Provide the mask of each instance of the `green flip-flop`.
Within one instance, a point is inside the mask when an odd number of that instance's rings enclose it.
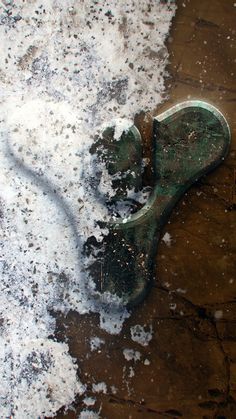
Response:
[[[155,263],[158,243],[162,227],[166,223],[173,208],[177,202],[190,186],[201,177],[219,165],[226,156],[230,146],[230,132],[228,124],[222,113],[210,104],[195,100],[181,103],[171,108],[153,119],[154,187],[151,194],[146,203],[142,208],[124,218],[117,218],[113,221],[101,224],[109,228],[109,233],[104,239],[90,273],[96,285],[96,289],[103,295],[110,293],[118,296],[124,305],[131,306],[138,304],[145,297],[153,282],[155,275],[156,267]],[[109,145],[109,129],[102,140],[105,144],[108,171],[112,174],[127,170],[127,177],[123,176],[123,180],[129,188],[140,188],[142,151],[141,137],[136,127],[132,127],[128,132],[124,132],[120,141]],[[115,198],[120,200],[125,197],[125,189],[122,183]]]

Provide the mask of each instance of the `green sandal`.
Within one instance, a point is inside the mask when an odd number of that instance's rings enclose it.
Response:
[[[104,239],[101,247],[97,254],[97,258],[90,270],[91,275],[101,296],[110,295],[118,296],[124,305],[130,307],[139,303],[143,300],[154,281],[156,269],[155,263],[159,238],[162,227],[166,223],[175,204],[193,183],[220,164],[226,156],[230,146],[230,131],[227,122],[222,114],[214,106],[198,100],[184,102],[155,117],[153,121],[154,187],[150,196],[145,205],[134,213],[125,218],[118,218],[108,223],[101,222],[101,225],[109,228],[109,233]],[[136,127],[132,127],[128,132],[122,134],[121,140],[109,146],[109,129],[101,141],[107,151],[106,155],[108,172],[112,175],[117,172],[122,173],[127,169],[127,176],[122,178],[130,188],[140,188],[142,151],[140,134]],[[122,183],[114,200],[125,199],[124,185]]]

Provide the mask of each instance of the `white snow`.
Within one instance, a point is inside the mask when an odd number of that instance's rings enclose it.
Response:
[[[147,331],[147,326],[143,326],[138,324],[134,326],[130,327],[131,337],[134,342],[136,342],[142,346],[148,346],[150,341],[152,340],[153,334],[153,329],[151,324],[148,329]]]
[[[0,267],[1,276],[0,287],[0,394],[1,400],[0,419],[12,416],[16,419],[35,419],[46,416],[53,417],[60,407],[69,405],[78,393],[83,393],[87,383],[81,384],[77,374],[77,365],[70,355],[68,346],[62,342],[55,342],[52,338],[55,331],[55,320],[50,311],[66,313],[71,309],[81,313],[96,312],[100,314],[100,327],[111,333],[119,333],[129,313],[125,310],[109,309],[120,302],[108,294],[103,297],[106,305],[102,306],[96,303],[94,285],[84,273],[84,268],[89,261],[83,260],[81,253],[83,244],[92,233],[100,242],[107,231],[98,227],[97,221],[107,217],[106,207],[97,200],[96,192],[100,189],[100,196],[113,193],[104,165],[97,167],[95,158],[88,152],[95,138],[112,121],[116,121],[116,138],[129,126],[138,111],[152,109],[165,99],[164,77],[168,56],[165,42],[175,10],[174,2],[139,0],[139,8],[130,0],[95,2],[91,0],[66,0],[26,1],[3,0],[0,4],[0,128],[0,203],[2,215],[0,229],[1,238]],[[99,418],[99,414],[84,409],[79,418]],[[139,337],[135,330],[132,336],[145,344],[151,339],[149,335]],[[99,389],[106,391],[106,383],[100,383]],[[98,184],[93,188],[91,180]],[[101,178],[96,174],[101,170]]]
[[[129,372],[128,376],[129,378],[133,378],[135,376],[135,372],[133,367],[129,367]]]
[[[106,383],[102,382],[98,382],[100,383],[94,383],[92,386],[92,388],[93,392],[98,393],[102,393],[106,394],[107,392],[107,387]]]
[[[172,240],[171,236],[167,231],[162,238],[162,240],[168,247],[171,246],[171,242]]]
[[[93,406],[95,404],[96,400],[95,398],[90,397],[86,397],[83,399],[83,403],[87,406]]]
[[[137,361],[141,359],[141,353],[138,351],[132,350],[134,349],[128,349],[128,348],[123,350],[123,354],[126,360],[129,361]]]
[[[82,411],[78,417],[78,419],[101,419],[101,417],[99,413],[86,409],[82,410]]]
[[[90,340],[90,347],[91,351],[97,351],[105,342],[104,340],[98,337],[92,337]]]

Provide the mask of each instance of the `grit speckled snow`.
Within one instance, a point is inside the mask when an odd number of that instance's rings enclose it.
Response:
[[[111,183],[103,166],[96,167],[96,159],[88,152],[96,135],[113,121],[116,126],[115,135],[118,141],[121,132],[132,124],[134,116],[138,111],[151,109],[165,99],[164,77],[168,56],[165,42],[175,11],[174,1],[146,0],[118,0],[97,2],[92,0],[27,0],[0,0],[0,189],[1,230],[0,255],[0,419],[34,419],[54,416],[60,407],[70,405],[76,395],[85,392],[86,384],[79,381],[76,361],[70,356],[67,344],[54,341],[55,321],[51,311],[65,313],[71,309],[83,314],[91,311],[100,313],[102,327],[112,333],[119,333],[129,312],[115,308],[109,309],[109,295],[104,306],[98,303],[93,285],[83,272],[87,262],[81,255],[82,245],[92,233],[100,241],[106,232],[98,227],[97,221],[107,216],[106,209],[97,193],[112,195]],[[84,409],[79,418],[100,417],[97,413]]]

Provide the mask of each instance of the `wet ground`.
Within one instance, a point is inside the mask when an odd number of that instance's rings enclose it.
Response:
[[[79,398],[72,411],[58,414],[57,418],[75,419],[84,408],[99,412],[102,418],[138,418],[232,419],[236,418],[236,212],[236,187],[235,182],[236,160],[235,111],[236,97],[236,4],[230,0],[216,0],[212,2],[202,0],[178,1],[178,9],[168,41],[168,48],[170,52],[169,78],[166,82],[170,97],[158,112],[186,99],[200,99],[211,102],[224,113],[232,131],[232,144],[229,156],[220,167],[193,186],[176,207],[163,233],[168,233],[170,241],[161,241],[157,257],[157,273],[155,286],[145,301],[135,309],[118,336],[108,335],[99,328],[98,315],[80,316],[71,312],[66,318],[58,318],[58,338],[67,336],[72,355],[78,359],[81,380],[88,383],[87,395],[96,399],[95,405],[89,407]],[[131,328],[138,324],[143,326],[146,332],[152,332],[152,338],[146,347],[132,339]],[[141,123],[141,129],[147,144],[150,134],[150,122]],[[104,340],[100,347],[91,352],[90,340],[94,336]],[[106,382],[107,389],[100,392],[94,391],[93,383]],[[139,359],[128,360],[126,349],[132,349]]]

